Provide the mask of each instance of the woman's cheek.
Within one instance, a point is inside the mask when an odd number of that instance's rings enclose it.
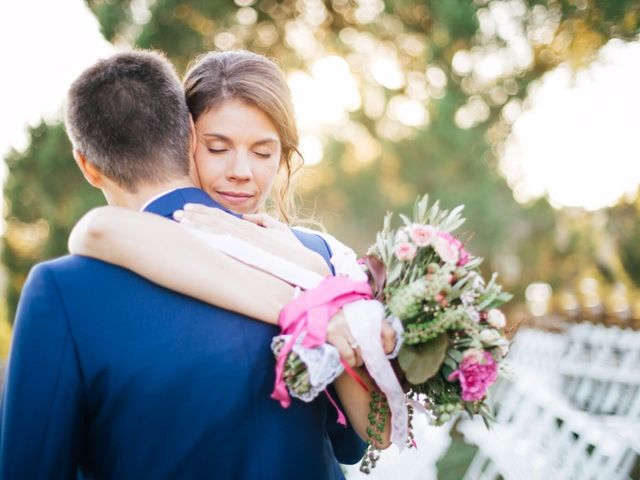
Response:
[[[260,174],[262,186],[263,191],[268,195],[274,182],[277,175],[278,167],[278,162],[270,162],[270,164],[263,165],[261,169]]]

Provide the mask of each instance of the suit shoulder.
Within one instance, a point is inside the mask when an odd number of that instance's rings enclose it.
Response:
[[[30,271],[25,284],[24,289],[43,288],[58,290],[65,289],[64,285],[80,285],[86,283],[89,274],[93,280],[100,279],[112,278],[115,272],[130,272],[122,268],[93,258],[75,255],[64,256],[38,263]]]
[[[323,236],[317,232],[307,228],[301,227],[294,227],[292,229],[297,237],[307,246],[311,248],[317,252],[327,256],[327,258],[331,258],[332,254],[332,250]]]
[[[38,263],[32,269],[31,274],[41,274],[45,272],[49,272],[55,275],[67,272],[73,272],[97,269],[109,269],[118,268],[118,267],[96,259],[88,257],[76,255],[66,255],[64,256]]]

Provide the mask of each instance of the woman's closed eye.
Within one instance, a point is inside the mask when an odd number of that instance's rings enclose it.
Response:
[[[207,147],[208,151],[211,153],[215,154],[219,154],[227,152],[230,149],[221,147],[219,148]]]
[[[254,151],[254,154],[259,157],[265,159],[270,158],[273,154],[272,152],[266,151]]]

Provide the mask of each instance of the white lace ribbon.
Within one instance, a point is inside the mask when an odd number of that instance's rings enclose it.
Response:
[[[323,280],[322,276],[304,268],[282,257],[272,254],[241,239],[225,235],[215,234],[184,226],[188,231],[201,239],[210,246],[241,262],[277,277],[293,285],[297,285],[306,290],[314,288]]]
[[[387,358],[380,340],[380,335],[385,313],[383,305],[379,302],[374,300],[359,300],[343,306],[343,311],[352,336],[359,345],[363,360],[367,370],[377,385],[385,395],[391,412],[391,441],[402,451],[405,447],[408,434],[408,415],[404,393],[392,367]]]
[[[308,391],[303,393],[299,393],[291,389],[289,391],[290,395],[299,399],[305,402],[311,402],[335,380],[344,370],[340,360],[340,356],[338,350],[333,346],[327,343],[315,348],[307,348],[302,345],[303,335],[300,335],[292,349],[306,366],[309,374],[309,381],[310,387]],[[271,345],[272,351],[277,351],[276,345],[281,341],[286,341],[292,336],[288,335],[279,335],[273,338]]]

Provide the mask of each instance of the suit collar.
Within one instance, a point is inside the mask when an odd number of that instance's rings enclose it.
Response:
[[[150,202],[144,209],[144,211],[157,214],[172,220],[174,212],[183,208],[186,203],[197,203],[216,208],[232,213],[228,210],[212,199],[203,190],[193,187],[186,187],[177,189],[166,193]]]

